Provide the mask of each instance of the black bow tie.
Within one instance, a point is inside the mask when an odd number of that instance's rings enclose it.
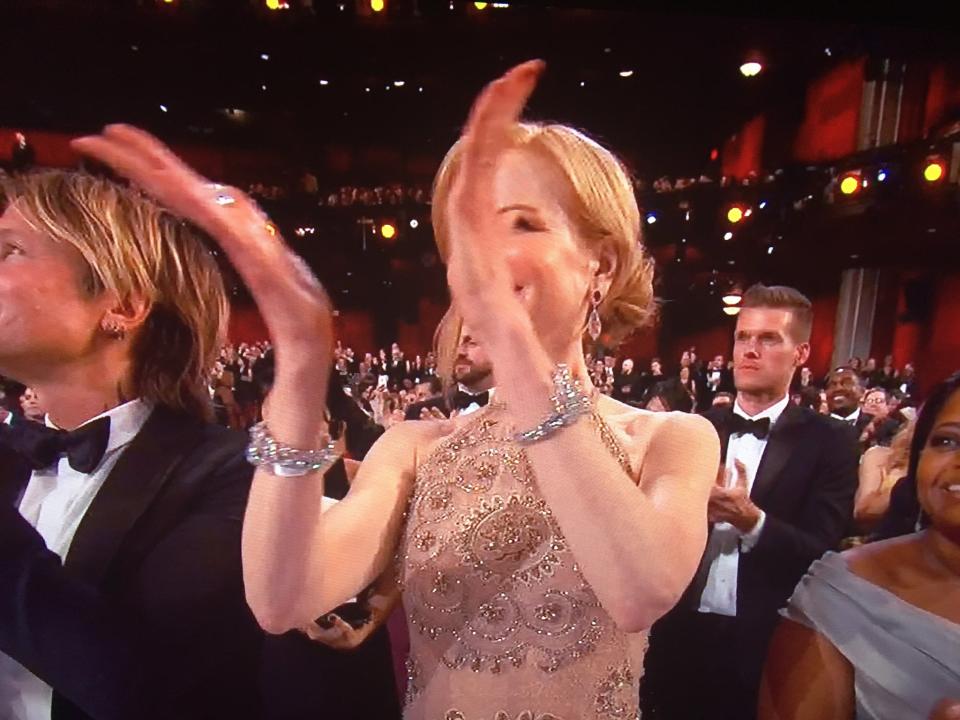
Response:
[[[764,418],[757,420],[751,420],[734,413],[729,418],[727,425],[730,434],[752,434],[759,439],[764,439],[768,436],[771,424],[769,418]]]
[[[87,474],[93,472],[100,463],[106,451],[110,435],[110,417],[104,417],[70,432],[52,428],[36,422],[16,419],[11,425],[0,424],[0,443],[9,447],[23,457],[37,470],[48,468],[56,462],[61,455],[66,455],[70,465],[77,472]]]
[[[453,405],[456,410],[464,410],[472,404],[476,404],[482,407],[488,405],[490,393],[486,391],[475,395],[461,390],[458,390],[455,394],[453,400]]]

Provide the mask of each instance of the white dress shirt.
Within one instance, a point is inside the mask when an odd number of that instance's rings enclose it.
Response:
[[[859,419],[861,414],[861,408],[858,407],[854,412],[849,415],[845,417],[839,415],[834,413],[830,413],[830,417],[847,423],[853,426],[855,426]]]
[[[105,454],[96,469],[89,475],[75,471],[65,456],[49,468],[33,471],[19,506],[20,513],[42,536],[48,548],[63,560],[67,555],[75,533],[90,505],[125,449],[142,428],[152,410],[152,404],[138,399],[119,406],[90,420],[87,424],[103,417],[110,417],[110,434]],[[51,720],[52,688],[10,657],[0,653],[0,717],[4,720]],[[47,426],[55,428],[48,415],[45,421]]]
[[[473,413],[482,408],[477,402],[473,402],[466,407],[458,412],[458,416],[468,415]],[[458,385],[459,390],[468,394],[472,395],[483,394],[481,393],[474,393],[461,384]],[[495,392],[495,388],[491,388],[487,391],[489,394],[488,399],[488,403],[493,401]]]
[[[731,524],[723,522],[714,525],[708,541],[707,556],[713,558],[709,570],[707,581],[701,597],[699,612],[735,617],[737,612],[737,587],[740,552],[750,552],[760,538],[767,515],[761,510],[760,518],[754,528],[747,533],[743,533]],[[768,439],[760,439],[750,433],[738,433],[730,436],[727,449],[726,462],[730,485],[736,482],[737,476],[735,461],[739,460],[746,468],[747,492],[751,491]],[[734,413],[750,420],[769,418],[771,429],[789,404],[789,395],[755,416],[748,415],[737,400],[733,409]]]

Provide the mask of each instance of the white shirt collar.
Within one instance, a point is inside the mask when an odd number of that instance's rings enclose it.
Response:
[[[472,396],[478,395],[484,392],[489,392],[488,401],[492,401],[494,397],[495,393],[495,387],[491,387],[488,391],[473,392],[460,383],[458,383],[458,388],[459,390]]]
[[[738,397],[735,402],[733,412],[738,415],[747,419],[756,420],[769,418],[771,426],[773,426],[787,407],[789,403],[789,395],[785,395],[781,400],[759,413],[753,416],[749,415],[741,406]]]
[[[84,426],[104,417],[110,417],[110,435],[105,455],[130,443],[140,431],[153,410],[153,404],[143,399],[135,399],[111,409],[83,423],[80,427]],[[46,414],[45,423],[48,428],[60,429]]]
[[[845,417],[835,413],[831,413],[830,417],[837,419],[841,421],[850,423],[855,424],[859,420],[861,413],[861,408],[857,407],[854,412]]]

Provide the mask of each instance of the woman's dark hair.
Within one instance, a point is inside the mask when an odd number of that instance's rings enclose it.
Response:
[[[898,482],[891,493],[890,507],[882,520],[873,539],[885,539],[913,533],[919,520],[920,527],[928,527],[929,519],[923,511],[918,498],[917,472],[921,454],[926,445],[937,418],[953,394],[960,389],[960,371],[957,371],[935,387],[920,409],[910,449],[909,462],[906,476]]]
[[[667,380],[654,384],[647,393],[644,399],[644,407],[655,397],[659,397],[662,403],[670,411],[692,412],[693,406],[693,399],[678,377],[672,377]]]

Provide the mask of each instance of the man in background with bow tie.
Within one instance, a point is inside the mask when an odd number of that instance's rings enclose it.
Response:
[[[737,394],[733,408],[713,408],[704,415],[717,427],[724,456],[708,506],[710,533],[707,547],[695,578],[677,606],[654,626],[644,683],[644,717],[678,720],[748,720],[755,717],[759,684],[769,640],[778,620],[778,613],[811,563],[838,545],[851,518],[857,479],[856,440],[848,427],[789,402],[789,389],[795,370],[807,362],[813,316],[810,301],[793,288],[756,285],[744,295],[734,337],[734,378]]]
[[[83,174],[51,171],[6,180],[0,228],[0,372],[38,390],[48,413],[39,424],[17,419],[0,427],[0,714],[6,720],[259,718],[258,677],[262,635],[245,603],[240,554],[241,523],[253,469],[244,459],[245,436],[212,425],[206,373],[215,361],[228,304],[217,262],[195,232],[131,188]]]
[[[473,336],[469,327],[463,325],[460,330],[452,370],[452,375],[455,385],[446,393],[430,400],[412,404],[407,409],[404,419],[437,419],[473,413],[487,405],[495,392],[492,364],[485,351]],[[454,322],[455,318],[451,315],[444,322]]]

